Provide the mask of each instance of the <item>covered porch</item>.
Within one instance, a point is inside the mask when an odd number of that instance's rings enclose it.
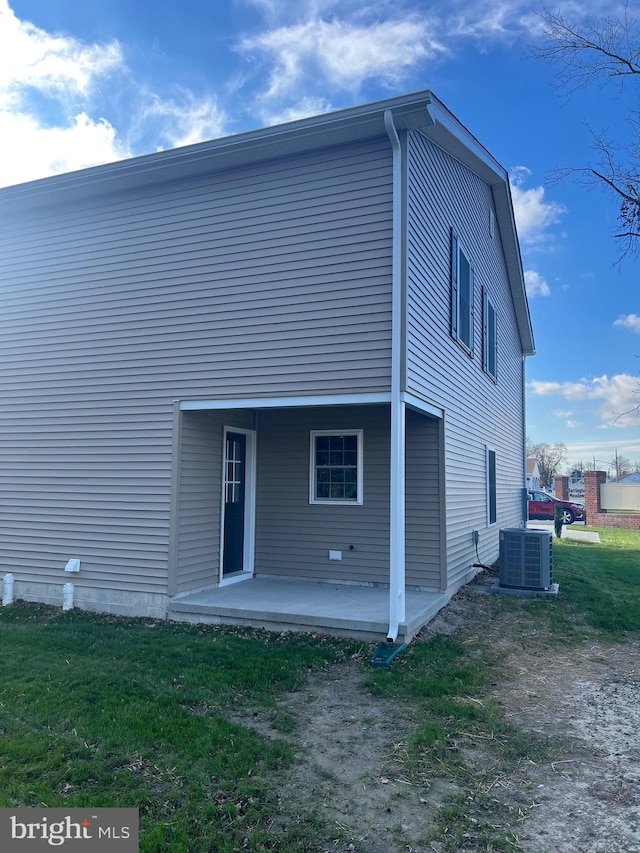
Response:
[[[172,559],[170,566],[168,618],[181,621],[247,625],[278,631],[293,630],[375,639],[410,640],[447,602],[447,583],[442,416],[431,410],[408,406],[402,425],[399,459],[393,461],[389,396],[353,397],[182,402],[178,414]],[[394,469],[401,484],[395,500],[391,487]],[[238,519],[237,529],[227,522]]]
[[[175,596],[170,602],[167,614],[167,619],[185,622],[247,626],[275,631],[300,631],[361,639],[366,642],[379,640],[386,635],[389,623],[389,589],[382,587],[368,587],[338,583],[286,580],[279,578],[255,577],[243,583]],[[397,642],[408,642],[448,603],[449,597],[446,593],[406,589],[406,620],[399,627]]]

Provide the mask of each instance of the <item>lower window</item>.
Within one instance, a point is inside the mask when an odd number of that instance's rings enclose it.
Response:
[[[497,521],[497,495],[496,472],[496,452],[486,447],[486,464],[487,486],[487,518],[489,526]]]
[[[311,431],[310,488],[310,503],[337,504],[362,504],[363,481],[362,460],[362,430],[344,432],[328,431]]]

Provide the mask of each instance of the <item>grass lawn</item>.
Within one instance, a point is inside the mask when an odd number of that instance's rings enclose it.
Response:
[[[609,529],[600,529],[602,544],[598,546],[572,540],[554,540],[554,563],[563,594],[562,609],[566,617],[576,623],[582,623],[599,631],[604,638],[612,640],[623,640],[626,633],[640,631],[640,531]]]
[[[432,837],[438,839],[440,850],[512,850],[518,845],[512,816],[482,793],[497,775],[508,774],[519,761],[539,762],[548,754],[552,743],[543,737],[529,736],[505,722],[500,706],[486,697],[490,683],[504,676],[489,633],[483,640],[463,629],[455,636],[436,636],[428,643],[413,645],[397,668],[372,672],[366,681],[374,694],[397,697],[416,703],[418,724],[407,754],[407,766],[419,775],[440,774],[459,783],[463,792],[441,811]],[[490,606],[501,637],[517,645],[533,634],[536,644],[552,653],[568,646],[596,641],[623,642],[627,637],[640,635],[640,531],[600,529],[601,545],[553,538],[554,579],[561,585],[558,599],[526,599],[496,596]],[[486,774],[471,769],[457,745],[470,739],[483,746]]]
[[[291,746],[265,740],[253,731],[229,721],[234,708],[248,705],[272,713],[277,727],[277,697],[302,686],[309,669],[330,665],[356,649],[354,643],[113,618],[19,603],[0,611],[0,633],[3,655],[0,664],[0,806],[140,807],[141,851],[197,853],[201,851],[307,851],[314,820],[310,808],[308,833],[303,823],[284,832],[270,830],[273,805],[269,775],[295,760]]]
[[[308,673],[362,652],[366,661],[371,651],[354,642],[109,617],[20,603],[0,609],[0,806],[139,807],[142,853],[233,853],[240,850],[315,853],[323,827],[316,803],[310,797],[307,810],[288,825],[277,817],[275,778],[297,761],[296,723],[277,707],[283,693],[303,688]],[[458,634],[413,644],[388,671],[363,668],[363,681],[370,695],[394,698],[416,716],[415,732],[406,749],[406,773],[447,776],[463,788],[471,775],[463,753],[451,747],[462,735],[487,743],[492,762],[504,765],[542,756],[547,746],[542,739],[527,736],[502,721],[499,708],[486,698],[492,682],[501,677],[500,662],[490,641],[469,643],[464,628]],[[640,532],[601,530],[601,546],[560,539],[554,543],[554,574],[562,593],[556,601],[531,601],[495,596],[489,601],[496,617],[515,616],[500,623],[502,631],[513,631],[514,641],[533,623],[560,645],[584,642],[595,637],[616,643],[640,632]],[[495,816],[482,817],[483,803],[463,796],[443,808],[436,830],[450,841],[452,852],[472,824],[479,850],[514,849],[507,815],[497,832]],[[234,711],[249,708],[268,716],[283,736],[273,740],[234,722]]]

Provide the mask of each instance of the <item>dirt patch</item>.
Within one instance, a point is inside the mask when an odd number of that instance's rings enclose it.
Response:
[[[309,792],[323,814],[337,828],[331,849],[346,849],[338,843],[340,838],[348,838],[358,852],[386,853],[399,848],[405,850],[423,826],[429,824],[436,808],[441,804],[443,791],[426,780],[409,780],[402,770],[401,755],[406,737],[413,727],[397,702],[372,698],[361,690],[362,673],[360,665],[350,662],[333,669],[330,674],[315,675],[306,694],[297,696],[289,706],[302,723],[304,760],[288,784],[284,796],[295,795],[301,786]]]
[[[493,578],[485,575],[464,589],[421,634],[416,643],[438,634],[464,633],[468,645],[489,643],[504,661],[506,677],[494,685],[493,694],[504,710],[505,719],[523,731],[542,734],[558,745],[550,759],[542,763],[524,762],[506,775],[497,772],[489,799],[510,815],[519,850],[539,853],[640,853],[640,643],[609,645],[598,643],[558,649],[553,639],[540,633],[537,619],[516,625],[514,611],[497,606],[489,591]],[[471,777],[467,791],[439,778],[407,778],[401,754],[415,726],[403,703],[372,697],[362,689],[362,662],[349,661],[312,675],[305,689],[285,697],[281,709],[296,721],[294,736],[300,746],[302,759],[280,783],[281,819],[289,822],[311,808],[331,829],[321,850],[342,853],[436,853],[445,845],[428,837],[436,811],[451,797],[462,792],[472,800],[479,790]],[[469,767],[486,780],[481,749],[469,754]],[[278,737],[267,720],[246,720],[270,737]],[[469,842],[464,850],[492,850]]]
[[[399,702],[372,697],[362,689],[363,671],[361,661],[351,660],[311,675],[304,690],[288,695],[280,704],[280,708],[295,718],[300,759],[280,782],[279,797],[283,820],[289,822],[305,811],[314,810],[330,828],[322,850],[352,853],[390,853],[426,850],[419,840],[430,827],[434,815],[453,788],[443,780],[409,778],[403,769],[402,752],[414,725]],[[243,720],[271,738],[283,737],[270,727],[269,720]]]
[[[528,775],[532,785],[532,806],[519,834],[520,849],[534,853],[637,853],[640,849],[640,648],[637,642],[613,646],[595,644],[589,648],[545,655],[520,654],[517,661],[518,673],[514,680],[496,691],[508,717],[520,727],[546,734],[558,739],[558,758],[545,765],[531,768]]]

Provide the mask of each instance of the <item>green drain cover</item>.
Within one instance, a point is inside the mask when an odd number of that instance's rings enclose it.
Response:
[[[389,667],[397,655],[403,651],[407,646],[406,642],[398,646],[393,646],[386,643],[379,643],[372,657],[371,662],[371,667]]]

